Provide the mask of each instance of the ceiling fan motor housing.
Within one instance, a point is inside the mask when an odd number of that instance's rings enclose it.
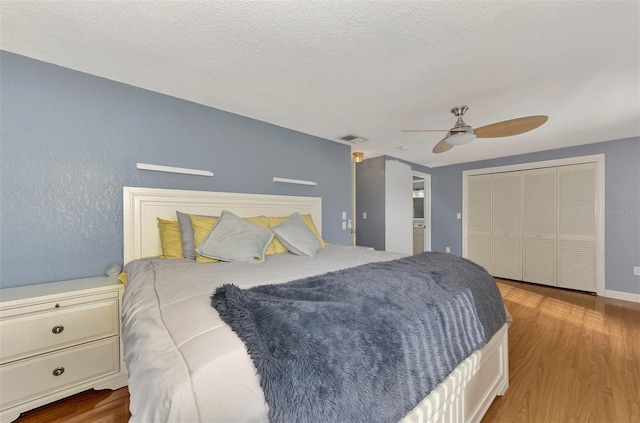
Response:
[[[466,124],[461,116],[470,108],[466,105],[460,105],[451,109],[451,113],[457,116],[457,121],[453,128],[448,132],[445,138],[445,143],[452,145],[461,145],[466,144],[475,139],[475,133],[472,127]]]
[[[452,108],[450,112],[457,117],[457,121],[453,128],[448,132],[451,134],[466,132],[475,133],[472,127],[466,124],[462,118],[465,112],[469,109],[469,105],[460,105]]]
[[[457,117],[457,121],[453,128],[449,130],[444,138],[433,147],[433,153],[442,153],[448,151],[454,146],[467,144],[477,138],[496,138],[516,135],[528,132],[542,125],[548,120],[548,116],[544,115],[528,116],[494,123],[475,129],[465,123],[462,117],[469,108],[469,105],[459,105],[451,108],[451,113]],[[438,132],[441,130],[403,130],[403,132],[424,132],[433,131]]]
[[[469,106],[467,105],[460,105],[456,106],[451,109],[451,113],[455,115],[457,117],[459,117],[465,114],[465,113],[469,108]]]

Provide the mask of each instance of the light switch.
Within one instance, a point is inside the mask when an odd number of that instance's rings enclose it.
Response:
[[[367,219],[367,213],[365,212],[362,213],[362,218],[365,219]]]
[[[350,230],[352,227],[352,221],[350,218],[347,222],[347,226]]]
[[[347,215],[346,211],[342,211],[342,220],[346,220],[347,219]]]
[[[456,216],[457,220],[460,220],[461,218],[461,213],[457,213]]]
[[[346,221],[342,221],[342,230],[346,230],[347,228],[347,223]]]

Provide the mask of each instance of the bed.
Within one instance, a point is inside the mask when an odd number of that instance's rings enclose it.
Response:
[[[243,217],[258,216],[287,216],[295,212],[310,215],[318,230],[322,234],[322,202],[321,198],[206,192],[124,187],[124,256],[129,280],[123,302],[123,333],[125,358],[129,372],[131,422],[158,421],[203,422],[268,421],[269,409],[253,362],[244,343],[211,306],[210,297],[214,289],[226,283],[232,283],[242,289],[283,283],[343,269],[402,259],[400,255],[355,247],[328,245],[312,258],[285,253],[268,256],[263,264],[232,263],[194,264],[192,260],[182,259],[171,260],[155,258],[161,251],[157,219],[176,219],[176,211],[197,215],[220,215],[225,209]],[[502,395],[508,387],[507,323],[504,323],[485,345],[462,361],[423,399],[402,417],[404,422],[480,421],[496,395]]]

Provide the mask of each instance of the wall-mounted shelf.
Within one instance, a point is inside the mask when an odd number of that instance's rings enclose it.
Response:
[[[175,167],[161,165],[157,165],[141,163],[136,163],[136,168],[142,170],[146,170],[163,172],[183,174],[192,175],[212,177],[215,174],[211,171],[194,169],[187,168]]]
[[[310,181],[293,179],[274,177],[272,182],[276,182],[294,184],[307,185],[316,186],[318,182]]]

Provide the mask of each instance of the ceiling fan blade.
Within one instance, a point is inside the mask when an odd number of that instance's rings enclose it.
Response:
[[[434,153],[439,154],[437,153],[442,153],[448,151],[453,148],[453,145],[446,143],[446,138],[442,139],[439,143],[435,145],[432,151]]]
[[[406,129],[408,130],[403,130],[400,132],[446,132],[450,130],[446,129],[442,130],[428,129]]]
[[[538,115],[532,116],[518,118],[499,122],[480,127],[474,129],[475,133],[478,138],[494,138],[505,137],[522,134],[537,128],[543,124],[548,120],[548,116],[542,115]]]

